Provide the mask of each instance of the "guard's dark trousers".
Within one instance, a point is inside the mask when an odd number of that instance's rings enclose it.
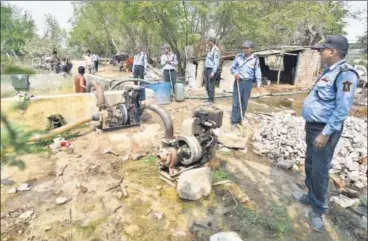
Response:
[[[308,189],[308,196],[313,208],[314,212],[319,214],[323,214],[327,210],[328,206],[328,194],[329,176],[329,172],[330,166],[335,149],[340,137],[343,130],[335,132],[330,136],[328,142],[325,147],[321,150],[317,150],[314,146],[314,142],[317,137],[322,131],[326,123],[315,123],[307,122],[305,127],[306,133],[306,140],[307,148],[306,152],[305,169],[306,178],[305,182]]]
[[[164,81],[167,82],[172,83],[173,94],[174,92],[175,94],[175,87],[177,79],[177,74],[175,70],[173,69],[171,70],[164,70]]]
[[[134,68],[133,77],[136,78],[144,79],[144,66],[142,65],[135,65]],[[138,81],[134,81],[135,85],[138,85]]]
[[[245,114],[245,113],[247,109],[249,99],[251,94],[252,86],[252,80],[241,79],[240,78],[238,82],[239,84],[239,88],[243,118]],[[242,118],[241,115],[239,102],[238,91],[238,87],[235,79],[233,86],[233,96],[232,107],[231,120],[231,124],[234,124],[241,123]]]
[[[213,70],[212,68],[206,68],[205,71],[205,76],[206,88],[209,102],[215,103],[214,102],[215,90],[215,86],[216,74],[212,79],[210,76]]]

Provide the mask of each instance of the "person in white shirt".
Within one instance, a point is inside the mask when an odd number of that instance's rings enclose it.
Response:
[[[89,74],[95,74],[95,71],[93,58],[91,54],[91,52],[92,51],[88,50],[87,49],[86,54],[84,57],[85,63],[85,68],[88,70]]]
[[[170,45],[166,44],[164,46],[164,53],[161,57],[161,65],[163,66],[164,76],[164,81],[167,82],[171,83],[173,90],[174,94],[175,92],[175,87],[177,78],[176,67],[178,63],[177,56],[173,53],[171,51]]]
[[[132,66],[133,77],[136,78],[144,79],[144,76],[147,70],[147,63],[148,65],[147,58],[147,54],[143,51],[141,46],[137,46],[136,49],[136,54],[134,57],[133,68]],[[134,81],[135,85],[139,84],[138,83],[138,81]]]

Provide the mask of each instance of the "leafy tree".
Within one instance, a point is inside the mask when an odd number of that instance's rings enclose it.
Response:
[[[70,44],[98,52],[107,52],[112,53],[123,50],[133,53],[134,47],[138,44],[143,45],[151,56],[159,56],[162,44],[167,42],[179,58],[179,71],[183,72],[185,68],[185,46],[192,45],[197,56],[205,54],[206,44],[206,39],[211,36],[220,40],[220,46],[228,50],[235,50],[245,38],[251,40],[261,47],[273,45],[312,45],[331,34],[344,34],[343,29],[345,25],[344,19],[352,14],[349,10],[346,2],[336,1],[317,1],[313,2],[293,1],[273,2],[251,1],[224,1],[218,2],[196,1],[178,1],[140,2],[130,1],[108,2],[96,2],[80,2],[74,4],[73,28],[70,34]]]
[[[1,7],[1,52],[3,53],[13,51],[17,54],[22,54],[22,49],[26,42],[33,37],[36,33],[36,27],[33,19],[29,13],[18,8],[8,3],[1,1],[0,5]]]

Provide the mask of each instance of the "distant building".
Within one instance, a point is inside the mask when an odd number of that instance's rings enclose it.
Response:
[[[276,84],[279,74],[279,84],[285,84],[305,86],[310,86],[315,78],[318,74],[321,65],[319,52],[310,48],[297,46],[288,46],[286,47],[281,47],[254,52],[255,55],[259,57],[263,81],[271,80],[271,84]],[[234,78],[230,71],[231,65],[236,55],[234,53],[229,55],[225,55],[221,57],[221,79],[218,85],[221,89],[227,90],[232,89],[232,86]],[[198,57],[189,59],[190,64],[187,64],[193,72],[193,63],[196,67],[196,74],[191,76],[190,85],[193,87],[199,87],[203,86],[204,57]]]

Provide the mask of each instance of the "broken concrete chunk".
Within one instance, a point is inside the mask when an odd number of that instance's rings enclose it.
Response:
[[[45,226],[44,228],[44,232],[45,230],[46,232],[51,230],[53,228],[49,226]]]
[[[350,171],[352,172],[348,172],[347,177],[349,180],[354,182],[358,181],[359,177],[359,171]]]
[[[56,199],[56,203],[60,205],[64,204],[70,199],[63,197],[59,197]]]
[[[210,241],[242,241],[241,237],[236,233],[234,232],[220,232],[215,234],[210,237]]]
[[[191,200],[197,200],[210,194],[212,190],[212,177],[210,168],[206,167],[196,169],[187,171],[183,173],[179,176],[177,187],[177,191],[180,197],[184,199]]]
[[[292,168],[294,164],[294,161],[292,160],[283,160],[283,158],[281,159],[279,159],[277,165],[279,167],[287,170]]]
[[[25,184],[21,184],[17,189],[17,191],[27,191],[31,190],[31,188],[29,184],[27,183],[23,183]]]
[[[152,213],[152,217],[157,220],[159,220],[163,219],[164,215],[162,212],[156,211]]]
[[[31,211],[27,211],[23,213],[18,217],[21,219],[27,219],[31,217],[34,212],[33,210],[29,210]]]
[[[344,195],[340,194],[339,196],[335,196],[331,197],[330,201],[336,203],[342,207],[345,208],[353,206],[359,205],[359,199],[356,198],[352,199],[349,198]]]

